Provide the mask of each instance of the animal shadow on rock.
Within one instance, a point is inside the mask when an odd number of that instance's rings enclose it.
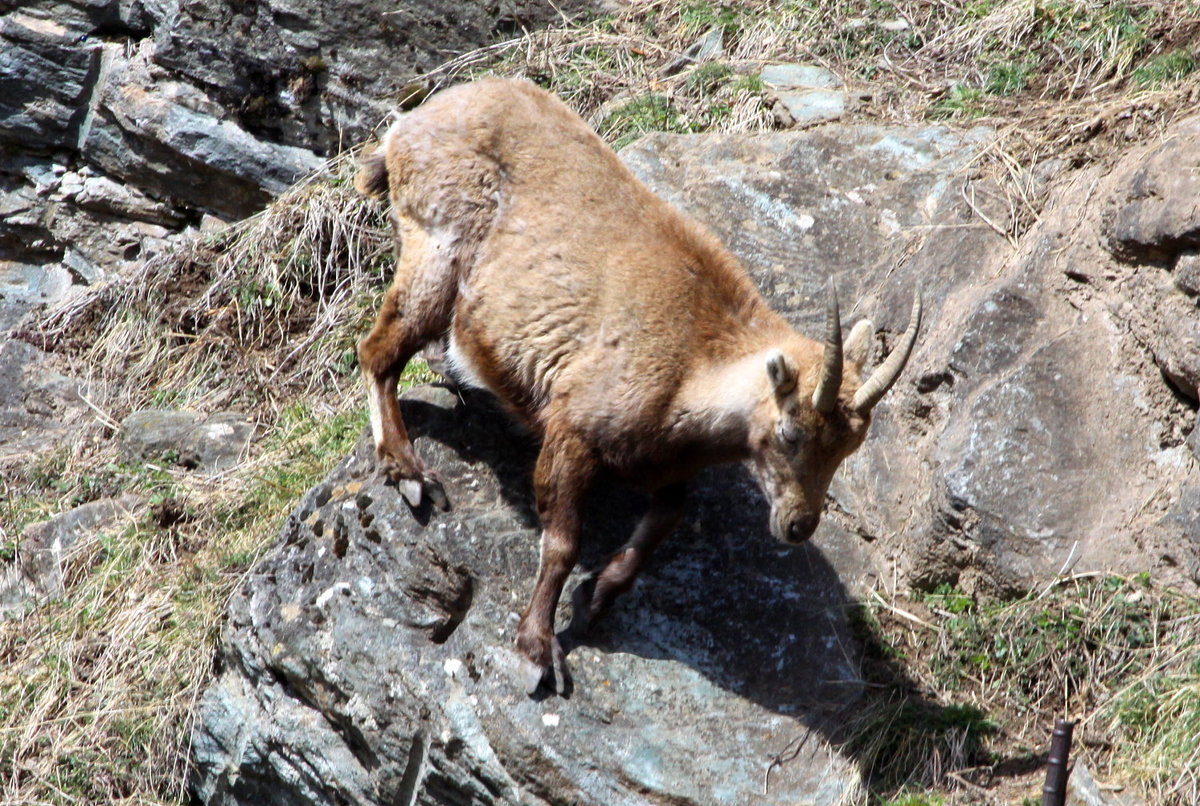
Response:
[[[929,701],[882,639],[875,623],[848,591],[821,550],[811,543],[792,548],[770,537],[768,503],[743,465],[729,465],[707,469],[689,484],[687,514],[655,554],[635,586],[587,636],[563,636],[568,655],[586,648],[684,664],[719,686],[772,711],[794,718],[858,761],[869,781],[886,790],[895,786],[894,774],[911,775],[913,760],[888,755],[937,745],[941,733],[954,730],[963,715]],[[535,437],[512,422],[490,395],[466,389],[457,392],[457,406],[441,405],[451,396],[418,389],[400,404],[414,441],[447,483],[451,513],[433,513],[426,502],[413,513],[425,525],[431,518],[464,517],[464,508],[480,508],[480,499],[460,500],[465,487],[489,489],[529,532],[526,539],[528,577],[514,582],[530,592],[536,570],[538,524],[530,481],[538,447]],[[629,538],[647,504],[647,495],[603,477],[594,486],[587,505],[579,565],[565,589],[558,622],[569,623],[571,590]],[[882,728],[915,731],[918,736],[859,735]],[[585,665],[577,664],[576,685],[590,684]],[[845,531],[834,539],[858,540]],[[877,709],[883,716],[876,722],[869,716]],[[470,565],[470,556],[452,558]]]

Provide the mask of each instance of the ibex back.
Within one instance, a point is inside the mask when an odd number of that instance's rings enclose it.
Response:
[[[389,196],[398,252],[395,277],[372,331],[359,345],[379,465],[414,506],[424,497],[447,507],[443,486],[413,451],[396,399],[397,379],[411,357],[429,342],[448,337],[447,358],[457,379],[489,390],[542,439],[533,485],[543,531],[540,572],[516,634],[531,693],[544,682],[562,693],[570,682],[553,622],[564,582],[577,560],[584,496],[601,468],[651,493],[650,508],[626,545],[592,574],[575,593],[572,634],[584,633],[630,585],[658,543],[674,528],[683,511],[685,482],[706,466],[749,459],[771,505],[771,532],[791,544],[808,539],[817,524],[834,469],[864,440],[871,409],[899,375],[914,343],[921,313],[919,295],[901,344],[864,384],[859,376],[874,330],[860,321],[843,344],[831,283],[825,344],[801,336],[769,308],[740,265],[710,233],[649,192],[585,123],[556,98],[526,82],[489,79],[443,91],[398,120],[362,166],[356,185],[364,194]]]

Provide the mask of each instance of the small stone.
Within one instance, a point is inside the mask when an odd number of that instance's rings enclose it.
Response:
[[[1175,264],[1173,273],[1176,286],[1181,290],[1189,295],[1194,296],[1200,295],[1200,251],[1187,251],[1179,254]]]
[[[182,461],[184,457],[188,458],[187,466],[210,471],[226,469],[238,464],[249,445],[253,427],[242,415],[232,412],[218,412],[206,418],[195,412],[158,409],[149,409],[136,412],[128,416],[121,424],[121,441],[128,455],[157,460],[172,452]]]
[[[26,527],[22,532],[16,562],[0,574],[0,616],[20,611],[37,602],[62,595],[65,591],[66,578],[65,567],[73,548],[88,538],[133,521],[142,502],[138,496],[128,493],[118,498],[107,498],[87,503],[46,520]]]
[[[843,83],[837,75],[825,68],[809,65],[779,64],[766,66],[758,75],[763,82],[776,89],[805,88],[837,89],[842,87]]]
[[[783,127],[794,126],[803,128],[840,118],[846,112],[848,101],[846,93],[842,92],[843,83],[837,75],[824,68],[808,65],[783,64],[767,66],[760,73],[760,78],[775,91],[776,100],[774,111],[777,120]]]

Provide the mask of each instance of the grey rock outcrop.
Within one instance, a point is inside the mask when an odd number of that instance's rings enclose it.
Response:
[[[89,538],[110,530],[123,527],[132,521],[142,502],[136,495],[126,494],[118,498],[102,499],[81,505],[42,522],[30,525],[23,531],[13,559],[0,568],[0,617],[21,614],[40,601],[64,594],[64,577],[78,546]]]
[[[926,296],[926,325],[907,373],[879,407],[866,446],[847,461],[831,489],[832,507],[872,540],[879,572],[894,568],[919,587],[951,582],[986,592],[1018,591],[1069,566],[1076,571],[1152,572],[1163,581],[1191,586],[1200,580],[1200,544],[1166,516],[1186,487],[1200,481],[1194,458],[1183,443],[1196,415],[1171,390],[1195,401],[1197,306],[1163,267],[1163,249],[1185,250],[1200,216],[1188,185],[1147,173],[1144,155],[1131,152],[1106,176],[1099,167],[1072,176],[1053,193],[1039,223],[1014,247],[984,222],[1004,226],[1005,208],[992,188],[961,171],[975,139],[936,128],[909,131],[829,125],[802,135],[707,138],[702,148],[683,138],[647,137],[623,153],[649,185],[712,227],[747,263],[760,287],[804,332],[820,333],[822,283],[831,274],[855,314],[870,314],[888,335],[902,331],[911,293],[920,286]],[[1194,119],[1156,151],[1159,169],[1195,161]],[[1151,210],[1112,217],[1145,183],[1155,183],[1154,210],[1171,210],[1163,235]],[[1113,221],[1142,221],[1142,230],[1121,229],[1124,246],[1110,254],[1097,245],[1117,243]],[[1132,249],[1152,263],[1126,262]]]
[[[859,785],[856,764],[829,746],[845,713],[861,695],[856,640],[846,620],[847,593],[830,563],[816,548],[790,550],[768,537],[766,504],[744,470],[729,467],[706,474],[693,491],[692,513],[640,583],[591,640],[568,655],[577,686],[571,699],[531,700],[524,694],[511,642],[537,562],[538,538],[527,487],[534,450],[487,401],[427,387],[405,397],[404,412],[420,452],[437,466],[455,503],[451,513],[411,512],[395,490],[368,472],[369,438],[299,504],[278,542],[232,605],[217,682],[205,695],[194,741],[195,793],[207,804],[400,803],[752,804],[761,802],[838,804]],[[627,538],[639,506],[627,491],[600,488],[590,509],[585,564],[595,564]]]
[[[1117,315],[1132,317],[1136,335],[1150,348],[1161,370],[1178,392],[1194,402],[1200,400],[1200,308],[1196,297],[1197,279],[1196,249],[1200,246],[1200,177],[1178,166],[1194,165],[1200,158],[1200,118],[1193,118],[1176,125],[1162,143],[1123,160],[1117,170],[1103,220],[1103,231],[1112,252],[1122,262],[1120,303],[1132,306]]]
[[[156,460],[169,453],[175,463],[208,471],[223,470],[234,466],[243,458],[249,446],[254,428],[241,414],[234,412],[218,412],[208,416],[195,412],[158,409],[148,409],[132,413],[121,422],[120,437],[124,451],[133,457]]]

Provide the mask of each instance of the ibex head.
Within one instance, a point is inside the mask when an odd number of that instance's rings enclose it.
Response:
[[[811,537],[819,522],[826,492],[839,463],[860,446],[866,434],[872,408],[894,384],[911,354],[920,324],[922,310],[920,293],[916,294],[907,328],[896,348],[868,379],[860,383],[859,377],[874,331],[871,321],[859,321],[843,344],[837,298],[830,284],[826,336],[821,364],[804,373],[802,359],[779,349],[770,352],[766,367],[771,392],[763,403],[754,436],[754,469],[771,506],[770,530],[778,540],[797,544]]]

